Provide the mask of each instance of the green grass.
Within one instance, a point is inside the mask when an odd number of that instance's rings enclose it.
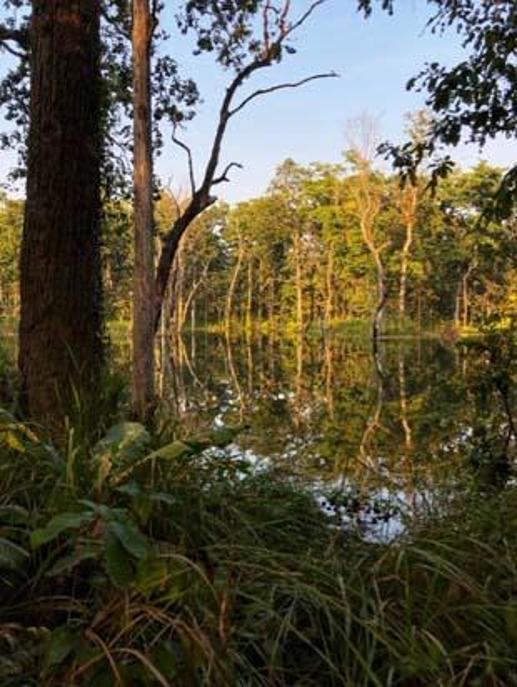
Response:
[[[347,685],[351,686],[517,685],[517,495],[514,491],[460,499],[445,513],[413,526],[404,538],[389,544],[371,544],[338,529],[318,510],[312,496],[278,472],[254,473],[246,462],[230,457],[223,449],[236,435],[231,429],[204,436],[176,440],[166,425],[154,436],[135,423],[122,423],[112,428],[100,442],[77,440],[72,429],[60,451],[40,439],[36,430],[3,412],[0,425],[0,677],[1,687],[84,685],[176,685],[188,687],[199,685]]]

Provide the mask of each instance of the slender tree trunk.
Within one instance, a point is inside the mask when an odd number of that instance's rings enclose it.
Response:
[[[377,283],[378,299],[373,318],[372,329],[372,338],[374,355],[378,354],[378,341],[383,329],[384,313],[388,300],[388,291],[384,266],[378,250],[374,250],[373,255],[377,269]]]
[[[406,306],[407,277],[409,257],[413,239],[413,221],[407,221],[406,226],[406,237],[402,251],[401,260],[400,282],[399,289],[399,318],[401,323],[405,320]]]
[[[152,22],[149,0],[133,0],[133,26],[132,31],[133,65],[134,149],[134,251],[135,255],[133,300],[132,402],[135,415],[141,420],[146,421],[153,409],[155,392],[154,383],[154,321],[153,317],[154,273],[152,134],[150,67],[152,32]]]
[[[252,326],[252,316],[253,294],[253,269],[252,258],[250,257],[248,261],[247,280],[247,291],[246,308],[245,329],[246,335],[248,338],[251,336]]]
[[[232,275],[227,295],[225,309],[225,325],[228,336],[231,329],[231,320],[232,314],[233,298],[242,264],[244,253],[241,242],[239,245],[237,260]]]
[[[21,372],[24,404],[29,414],[58,430],[70,409],[71,387],[87,397],[97,389],[103,358],[101,304],[100,217],[100,162],[101,158],[99,36],[100,0],[77,0],[73,3],[50,0],[33,0],[31,31],[31,93],[27,167],[27,196],[21,253],[20,274],[21,307],[19,363]]]
[[[297,327],[299,332],[303,332],[304,323],[303,320],[303,276],[301,260],[301,238],[298,231],[296,231],[294,239],[295,261],[295,272],[296,294]]]
[[[472,271],[473,271],[474,267],[473,265],[470,265],[467,270],[463,277],[462,282],[462,298],[463,308],[462,321],[463,327],[467,327],[469,323],[469,301],[468,280]]]
[[[461,278],[457,285],[456,293],[455,298],[454,317],[455,326],[458,330],[460,326],[460,317],[461,295],[461,287],[462,283]]]
[[[329,247],[326,270],[326,287],[325,310],[324,318],[325,320],[325,328],[329,329],[333,314],[333,278],[334,256],[334,246],[332,242]]]

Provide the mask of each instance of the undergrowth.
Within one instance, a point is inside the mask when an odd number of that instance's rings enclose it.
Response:
[[[446,514],[418,525],[395,543],[367,543],[342,530],[318,508],[314,498],[279,472],[254,470],[224,450],[240,428],[179,440],[164,432],[152,435],[137,423],[121,423],[112,427],[100,441],[89,444],[70,430],[68,444],[59,450],[40,438],[38,431],[3,412],[0,419],[0,679],[1,687],[107,686],[195,685],[322,686],[517,685],[517,497],[511,490],[476,501],[454,504]]]

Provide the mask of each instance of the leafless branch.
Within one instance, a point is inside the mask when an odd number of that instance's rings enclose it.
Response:
[[[317,8],[327,2],[329,0],[315,0],[303,14],[294,22],[285,28],[281,38],[285,39],[307,21],[309,18]],[[290,9],[287,7],[287,11]]]
[[[21,58],[25,57],[25,53],[29,51],[29,32],[25,29],[18,29],[10,28],[6,25],[0,24],[0,47],[4,48],[14,55]],[[20,52],[8,44],[11,42],[15,42],[22,52]]]
[[[189,146],[179,139],[173,131],[172,138],[174,143],[185,151],[187,155],[188,161],[189,176],[192,196],[196,193],[196,187],[193,161],[192,152]]]
[[[4,49],[9,53],[18,58],[22,59],[26,57],[26,53],[22,53],[21,51],[18,51],[10,46],[7,42],[4,42],[0,41],[0,48]]]
[[[314,75],[307,77],[296,82],[288,82],[275,85],[270,87],[257,90],[244,99],[241,103],[231,110],[229,111],[228,116],[231,117],[241,110],[250,102],[258,97],[281,90],[292,89],[300,87],[310,82],[317,80],[328,78],[337,78],[338,74],[334,72],[328,72]]]
[[[290,0],[286,0],[280,16],[280,23],[279,21],[280,31],[282,35],[284,35],[286,30],[286,23],[290,8],[291,4]]]
[[[221,175],[212,181],[212,186],[225,182],[229,182],[228,174],[230,170],[234,167],[236,168],[243,169],[243,164],[236,162],[230,162],[226,167]]]
[[[286,39],[310,17],[315,10],[328,0],[314,0],[307,10],[292,24],[288,24],[288,15],[292,4],[291,0],[283,0],[282,10],[268,0],[265,6],[263,17],[263,33],[264,49],[261,54],[239,70],[227,88],[222,101],[212,145],[201,183],[196,187],[193,168],[192,155],[190,148],[173,134],[172,140],[187,153],[192,194],[189,203],[182,214],[176,220],[165,236],[157,268],[155,288],[155,328],[157,329],[160,319],[164,296],[175,255],[179,247],[183,235],[194,220],[217,200],[211,193],[212,186],[228,181],[229,171],[234,167],[242,167],[237,163],[231,162],[218,177],[217,174],[223,140],[231,117],[242,109],[251,101],[260,96],[281,90],[296,88],[317,79],[337,77],[334,72],[313,75],[296,82],[288,82],[255,91],[243,99],[241,103],[233,107],[236,95],[245,82],[256,72],[275,64]],[[273,35],[270,18],[274,14],[275,31]]]

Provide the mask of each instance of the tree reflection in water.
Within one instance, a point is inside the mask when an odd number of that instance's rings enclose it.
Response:
[[[245,422],[252,428],[241,437],[235,449],[332,494],[342,512],[367,511],[374,515],[382,510],[375,500],[399,506],[412,515],[425,511],[430,502],[452,492],[460,482],[465,483],[465,469],[479,409],[471,376],[480,374],[475,351],[449,345],[435,339],[420,340],[398,339],[383,341],[376,360],[372,359],[370,342],[327,333],[321,338],[282,339],[244,334],[241,338],[229,334],[189,336],[182,341],[177,359],[167,369],[164,397],[180,415],[181,426],[191,431],[203,430],[214,423],[235,424]],[[498,402],[494,395],[492,413]]]

